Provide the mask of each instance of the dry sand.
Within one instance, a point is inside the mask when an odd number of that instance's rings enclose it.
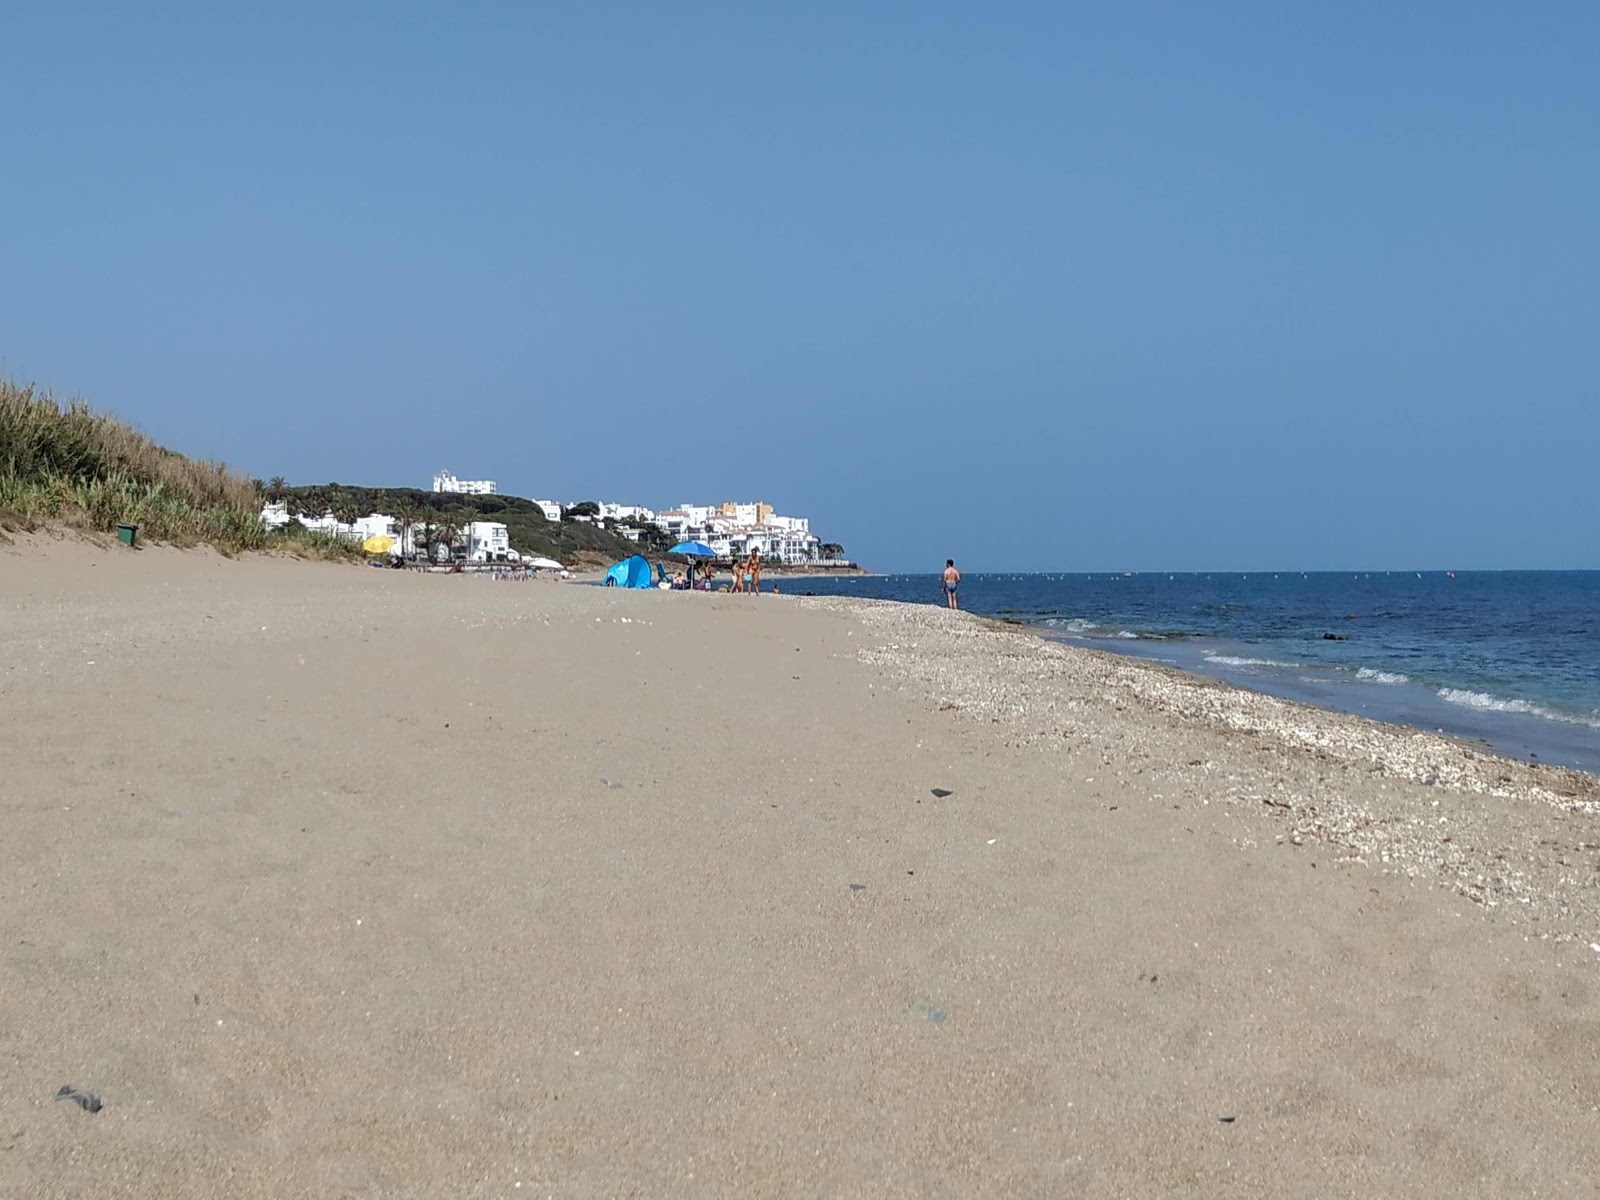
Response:
[[[1595,780],[1510,766],[1454,745],[1019,636],[963,615],[894,606],[598,589],[32,542],[0,551],[0,1064],[0,1195],[33,1197],[926,1196],[1571,1196],[1595,1194],[1600,1142]],[[52,1098],[68,1082],[99,1093],[98,1114]]]

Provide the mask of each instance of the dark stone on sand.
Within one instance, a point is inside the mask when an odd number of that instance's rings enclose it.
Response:
[[[931,788],[931,794],[937,798],[945,798],[954,795],[952,791],[941,788]]]
[[[98,1113],[102,1107],[101,1101],[97,1095],[91,1091],[79,1088],[74,1085],[69,1084],[62,1087],[55,1096],[56,1101],[70,1100],[77,1104],[85,1111],[91,1113]]]

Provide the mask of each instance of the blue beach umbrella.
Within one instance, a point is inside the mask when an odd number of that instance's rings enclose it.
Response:
[[[715,557],[715,551],[705,543],[698,541],[684,541],[671,547],[667,553],[696,557]]]

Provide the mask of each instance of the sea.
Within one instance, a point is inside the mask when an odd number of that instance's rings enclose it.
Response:
[[[1501,754],[1600,774],[1600,571],[1548,572],[1419,572],[1112,573],[963,573],[959,594],[963,609],[1026,626],[1051,639],[1148,659],[1317,706],[1485,743]],[[784,580],[784,591],[943,605],[938,574],[915,574]]]

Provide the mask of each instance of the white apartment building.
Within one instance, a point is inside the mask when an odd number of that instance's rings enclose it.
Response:
[[[637,520],[646,523],[654,523],[656,515],[653,511],[641,506],[624,505],[605,502],[599,502],[599,511],[597,515],[599,519],[616,521],[625,520]]]
[[[820,556],[820,539],[807,532],[796,532],[776,529],[769,526],[748,526],[711,534],[706,542],[720,558],[742,558],[754,551],[764,558],[778,561],[788,565],[801,565],[816,561]]]
[[[747,503],[725,503],[713,506],[684,504],[655,514],[652,523],[678,541],[692,536],[701,538],[721,557],[742,557],[754,550],[763,556],[791,564],[802,564],[815,561],[820,557],[820,539],[810,532],[808,518],[783,516],[775,513],[770,505],[760,502]]]
[[[450,493],[484,495],[497,494],[497,483],[491,480],[463,480],[456,478],[449,470],[439,472],[434,477],[432,491],[436,493]]]
[[[653,524],[675,540],[684,540],[690,528],[700,528],[691,523],[690,517],[680,509],[669,509],[657,513]]]

